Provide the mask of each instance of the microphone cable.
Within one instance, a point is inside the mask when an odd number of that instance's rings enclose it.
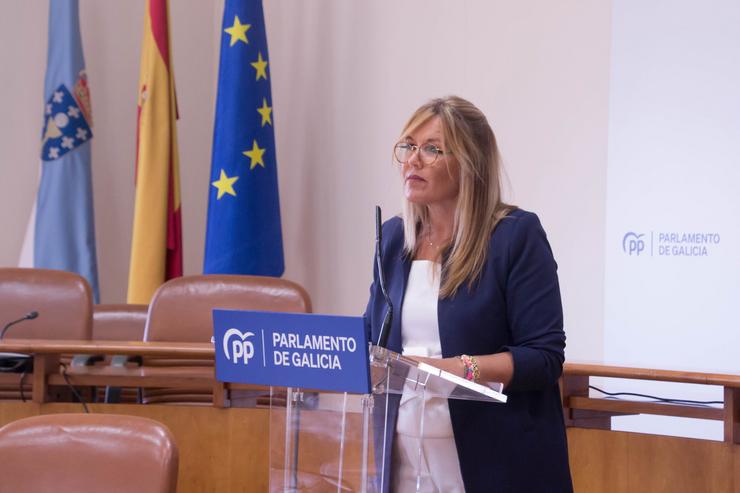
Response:
[[[589,385],[589,388],[608,396],[616,398],[618,401],[620,396],[626,396],[637,397],[655,400],[655,401],[664,403],[675,404],[702,405],[700,406],[720,405],[724,404],[724,401],[706,401],[682,399],[667,398],[645,394],[628,392],[608,392],[597,387]]]
[[[84,411],[89,414],[90,412],[86,402],[85,401],[74,386],[72,384],[67,373],[67,365],[61,361],[59,364],[62,369],[62,375],[67,385],[78,402],[82,404]]]
[[[21,400],[25,404],[26,400],[23,387],[25,378],[28,374],[27,370],[24,369],[24,370],[21,374],[19,382],[19,391],[21,399]]]

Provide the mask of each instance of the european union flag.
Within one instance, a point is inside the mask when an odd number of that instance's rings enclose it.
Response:
[[[41,172],[38,193],[21,254],[20,266],[63,270],[75,272],[85,277],[91,285],[95,301],[99,300],[92,188],[91,159],[92,122],[90,96],[86,75],[79,24],[78,0],[55,0],[50,2],[48,40],[48,54],[44,93],[43,127],[40,146]]]
[[[224,10],[214,134],[204,266],[204,273],[220,273],[280,276],[284,270],[275,147],[273,128],[274,123],[270,85],[269,61],[263,11],[261,0],[226,0]]]

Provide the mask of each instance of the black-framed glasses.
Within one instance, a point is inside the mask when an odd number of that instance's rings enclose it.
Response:
[[[419,160],[425,165],[432,165],[440,156],[447,154],[434,144],[427,143],[420,146],[418,145],[406,142],[399,142],[394,147],[394,156],[397,162],[403,164],[408,162],[414,154],[418,151]]]

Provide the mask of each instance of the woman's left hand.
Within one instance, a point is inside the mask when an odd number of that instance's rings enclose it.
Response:
[[[479,381],[486,382],[501,382],[506,388],[511,380],[514,371],[512,354],[509,351],[505,352],[487,355],[479,355],[475,356],[480,372],[480,376]],[[465,377],[465,366],[460,357],[438,358],[434,358],[415,356],[409,357],[416,361],[425,363],[458,376]]]

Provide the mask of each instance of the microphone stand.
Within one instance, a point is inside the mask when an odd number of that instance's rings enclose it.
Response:
[[[30,355],[15,353],[0,353],[0,373],[27,373],[31,371],[33,367],[33,361]],[[23,321],[35,319],[39,315],[37,311],[33,311],[20,318],[7,323],[0,332],[0,340],[2,340],[10,327]],[[23,396],[22,385],[21,381],[21,396]]]
[[[10,322],[5,325],[0,333],[0,340],[2,340],[10,327],[21,322],[26,320],[30,320],[34,319],[38,317],[38,311],[33,311],[20,318],[16,320]]]
[[[385,277],[382,262],[382,230],[381,209],[377,205],[375,209],[376,221],[376,245],[375,254],[378,273],[378,280],[380,288],[388,308],[383,320],[376,345],[383,348],[387,348],[388,339],[390,334],[390,329],[393,317],[393,305],[385,285]]]

